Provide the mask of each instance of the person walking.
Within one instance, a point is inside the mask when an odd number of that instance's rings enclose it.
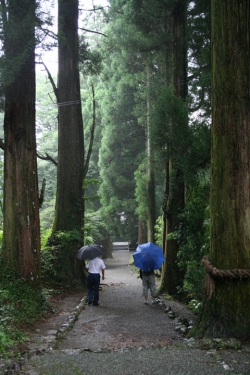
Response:
[[[104,271],[106,267],[103,261],[103,260],[98,257],[97,257],[92,260],[89,260],[87,264],[86,263],[86,268],[88,271],[87,285],[88,293],[88,304],[91,305],[92,303],[96,306],[99,305],[99,297],[100,275],[100,271],[102,274],[102,280],[104,280]]]
[[[145,300],[144,304],[146,305],[150,304],[148,302],[148,290],[150,290],[151,294],[152,303],[153,305],[156,304],[155,298],[157,294],[156,295],[155,279],[154,270],[147,272],[140,270],[140,272],[142,280],[143,293],[142,295],[144,296]]]

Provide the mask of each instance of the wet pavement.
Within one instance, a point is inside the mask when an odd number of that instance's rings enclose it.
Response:
[[[65,315],[67,324],[63,324],[55,329],[48,329],[47,335],[36,339],[34,334],[29,346],[31,356],[28,360],[24,360],[22,365],[15,374],[38,375],[141,375],[188,375],[219,374],[250,375],[250,347],[244,347],[240,350],[218,350],[207,348],[202,349],[195,344],[195,340],[187,340],[176,329],[176,320],[170,318],[165,311],[165,307],[170,307],[176,317],[183,317],[190,321],[195,319],[194,314],[183,305],[177,302],[164,300],[164,305],[143,305],[141,280],[133,273],[128,265],[129,261],[129,252],[125,250],[113,252],[113,258],[105,261],[107,266],[100,296],[99,306],[86,305],[84,296],[77,296],[79,301],[77,306],[72,306],[73,313]]]

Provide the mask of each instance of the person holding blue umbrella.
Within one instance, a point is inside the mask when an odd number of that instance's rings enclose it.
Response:
[[[142,287],[143,289],[142,296],[144,296],[145,300],[144,304],[146,305],[150,304],[148,302],[148,291],[149,289],[151,293],[152,305],[156,304],[155,297],[156,297],[155,278],[154,271],[144,272],[142,269]]]
[[[151,292],[152,304],[156,304],[155,297],[156,297],[155,278],[154,271],[160,268],[165,258],[164,257],[162,249],[158,246],[153,243],[149,242],[144,244],[139,245],[133,255],[134,260],[134,264],[141,270],[140,274],[141,274],[143,290],[143,295],[145,299],[145,304],[148,305],[148,289]]]

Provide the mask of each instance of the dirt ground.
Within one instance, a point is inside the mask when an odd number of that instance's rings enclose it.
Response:
[[[2,372],[0,367],[0,374],[53,375],[70,375],[74,374],[83,375],[163,375],[167,374],[174,375],[221,375],[225,373],[250,375],[250,349],[220,351],[208,346],[202,347],[196,346],[192,340],[187,340],[177,328],[179,318],[185,318],[188,322],[195,321],[196,317],[187,307],[176,301],[169,301],[160,296],[162,304],[145,306],[142,296],[142,283],[129,265],[129,251],[116,251],[111,259],[105,261],[107,267],[100,295],[100,306],[87,306],[86,301],[86,291],[54,299],[56,312],[43,322],[38,322],[32,331],[28,333],[30,338],[21,360],[9,366],[8,372]],[[175,316],[170,318],[165,309],[170,309]]]

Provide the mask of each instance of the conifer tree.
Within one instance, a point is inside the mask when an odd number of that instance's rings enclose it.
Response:
[[[58,74],[58,108],[59,112],[58,131],[58,155],[57,186],[55,216],[53,227],[53,233],[60,231],[70,231],[75,230],[81,232],[83,221],[83,188],[84,155],[83,132],[83,125],[81,109],[80,84],[79,71],[78,14],[78,0],[59,0],[58,7],[58,65],[59,69]]]
[[[184,208],[184,200],[185,182],[183,170],[178,162],[180,155],[175,156],[176,152],[172,144],[170,145],[169,154],[169,158],[167,162],[166,180],[167,198],[167,206],[164,212],[167,220],[164,222],[167,228],[163,232],[170,239],[163,238],[165,259],[162,276],[162,288],[166,289],[171,296],[177,294],[177,286],[180,285],[180,273],[177,264],[178,242],[177,238],[170,238],[171,234],[175,233],[180,224],[179,216]],[[178,0],[173,9],[173,72],[172,76],[173,82],[173,94],[182,99],[184,105],[187,95],[187,45],[186,41],[187,15],[187,0]],[[182,129],[180,129],[180,124],[176,123],[176,117],[171,118],[171,126],[173,134],[178,127],[180,140],[179,143],[183,147],[178,147],[183,158],[188,151],[183,140],[187,134],[188,118],[186,115],[186,120],[182,121]]]
[[[207,272],[205,279],[205,288],[206,296],[203,308],[192,334],[199,336],[204,335],[214,337],[249,337],[250,333],[249,308],[250,281],[249,232],[249,208],[250,204],[249,191],[250,162],[249,157],[250,131],[250,110],[249,103],[250,79],[249,74],[250,54],[249,33],[250,1],[246,0],[241,1],[233,0],[229,2],[212,0],[212,146],[211,169],[211,196],[210,259],[203,259],[203,263]]]
[[[36,10],[37,4],[35,0],[23,0],[17,1],[9,0],[8,2],[2,1],[2,14],[4,42],[4,63],[1,74],[3,84],[5,99],[4,134],[5,138],[4,159],[4,227],[3,252],[4,266],[18,276],[23,278],[34,285],[40,285],[40,238],[37,169],[35,127],[35,42]]]

